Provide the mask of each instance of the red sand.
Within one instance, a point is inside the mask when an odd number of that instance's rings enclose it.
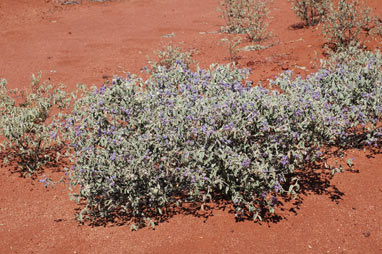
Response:
[[[154,231],[148,228],[131,233],[128,226],[92,227],[78,224],[74,219],[76,204],[69,200],[63,185],[53,189],[46,189],[36,180],[24,179],[4,168],[0,168],[0,253],[240,253],[382,253],[382,154],[369,159],[364,151],[354,151],[347,156],[355,158],[355,167],[360,173],[346,172],[335,176],[328,184],[315,189],[309,188],[298,208],[294,212],[287,209],[278,209],[277,213],[283,218],[279,221],[259,224],[247,221],[237,223],[232,214],[222,210],[214,210],[213,215],[206,220],[189,215],[177,215],[156,227]],[[158,49],[161,42],[165,45],[171,42],[184,42],[184,47],[197,49],[199,53],[195,58],[203,68],[213,63],[226,63],[228,55],[226,48],[216,45],[224,35],[215,33],[223,23],[219,17],[217,0],[138,0],[85,4],[73,6],[61,6],[54,0],[1,0],[0,5],[0,76],[8,80],[10,88],[21,88],[29,85],[31,74],[42,71],[43,79],[50,79],[55,83],[62,82],[72,89],[79,83],[100,85],[107,77],[127,71],[137,73],[146,64],[146,56]],[[303,75],[315,70],[322,53],[323,39],[319,30],[314,28],[294,30],[289,28],[300,21],[290,9],[290,3],[285,0],[275,0],[271,7],[270,29],[274,36],[262,45],[277,44],[267,49],[255,52],[240,52],[239,65],[251,67],[255,73],[250,77],[256,81],[270,79],[287,68]],[[380,0],[365,1],[372,7],[375,14],[382,15]],[[175,38],[161,37],[175,32]],[[332,201],[334,195],[341,197],[336,202]],[[293,207],[293,202],[289,202],[284,207]],[[53,175],[58,177],[57,173],[46,172]],[[318,58],[314,58],[316,51]]]

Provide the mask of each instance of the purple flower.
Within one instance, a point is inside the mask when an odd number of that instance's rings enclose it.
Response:
[[[278,200],[276,196],[272,196],[272,204],[273,206],[278,204]]]
[[[206,134],[207,134],[207,130],[208,132],[206,125],[203,125],[202,128],[203,133]]]
[[[55,140],[57,136],[57,133],[52,131],[50,134],[51,139]]]
[[[316,92],[315,94],[314,92],[313,98],[316,100],[320,100],[321,99],[321,95],[320,92]]]
[[[289,156],[285,155],[281,158],[281,164],[284,166],[288,164],[289,162],[288,157]]]
[[[116,177],[112,176],[114,177],[110,178],[109,179],[110,186],[114,186],[115,184],[114,180],[112,180]]]
[[[245,168],[249,167],[250,165],[250,161],[251,160],[247,159],[243,161],[242,160],[241,166]]]
[[[43,183],[45,188],[49,185],[49,181],[45,174],[43,176],[44,178],[39,181],[42,183]]]
[[[224,129],[227,130],[225,131],[232,130],[234,127],[234,125],[231,121],[229,124],[225,125]]]
[[[43,183],[46,183],[46,175],[43,175],[44,178],[39,180],[41,181],[39,182]]]
[[[274,190],[278,193],[281,189],[282,188],[279,182],[277,182],[274,187]]]
[[[110,158],[111,161],[112,159],[112,161],[116,159],[116,152],[113,152],[113,153]]]
[[[82,132],[80,129],[81,128],[77,126],[76,128],[75,126],[76,135],[77,137],[81,136]]]
[[[107,88],[103,85],[104,86],[101,86],[98,92],[100,94],[104,94],[104,92],[106,89]]]

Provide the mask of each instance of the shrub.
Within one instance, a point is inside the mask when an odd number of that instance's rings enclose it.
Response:
[[[231,36],[227,37],[229,38],[225,38],[221,39],[220,43],[222,43],[226,44],[228,50],[229,56],[229,60],[232,62],[237,63],[240,57],[239,58],[238,54],[240,51],[240,45],[241,41],[240,37],[231,38],[233,37]]]
[[[299,78],[291,79],[291,73],[286,72],[271,83],[282,89],[283,93],[259,87],[245,86],[249,72],[228,66],[213,66],[208,70],[191,71],[180,60],[168,68],[160,67],[146,81],[129,75],[126,79],[116,78],[112,84],[106,84],[98,89],[84,89],[84,94],[75,104],[73,114],[68,115],[64,130],[73,150],[74,167],[68,172],[72,186],[80,186],[80,191],[74,193],[77,201],[86,200],[87,204],[78,218],[106,218],[118,214],[133,218],[132,228],[136,229],[145,222],[153,226],[160,215],[167,212],[174,204],[181,206],[183,202],[204,203],[209,201],[228,200],[234,205],[238,217],[244,216],[259,219],[264,208],[272,212],[279,196],[286,192],[293,193],[298,187],[297,179],[292,177],[296,170],[305,170],[304,166],[321,158],[324,151],[332,146],[346,148],[379,143],[382,133],[376,124],[381,120],[382,110],[380,103],[382,98],[381,55],[377,53],[359,53],[351,58],[353,64],[336,66],[321,70],[306,79]]]
[[[169,44],[170,45],[160,47],[162,48],[154,52],[154,53],[158,60],[153,60],[149,59],[148,63],[150,68],[143,68],[148,72],[146,73],[151,73],[156,72],[159,68],[163,67],[168,68],[176,64],[176,62],[181,62],[185,64],[189,69],[190,65],[197,63],[190,58],[197,53],[196,49],[185,50],[181,48],[181,47],[177,45]]]
[[[328,0],[288,0],[293,3],[292,4],[292,8],[295,12],[298,17],[304,22],[306,26],[313,26],[318,24],[327,13],[331,2]]]
[[[360,35],[363,29],[367,29],[371,20],[370,13],[370,9],[360,5],[358,0],[340,0],[336,8],[332,7],[328,12],[328,16],[327,14],[325,20],[323,27],[323,32],[326,38],[334,47],[336,49],[343,47],[346,47],[356,42],[360,42]]]
[[[269,0],[221,0],[221,7],[222,18],[225,20],[226,26],[223,30],[229,33],[246,34],[250,41],[259,41],[269,36],[270,34],[267,30],[268,24],[266,19],[267,19],[269,12],[268,6],[271,1]]]
[[[10,90],[6,88],[6,80],[0,81],[0,133],[4,139],[0,147],[6,157],[2,159],[6,163],[16,161],[21,173],[33,176],[40,170],[42,166],[49,162],[54,158],[56,158],[62,144],[59,137],[52,127],[48,124],[48,120],[51,115],[54,105],[59,109],[65,108],[67,104],[66,95],[62,86],[58,87],[54,87],[45,83],[40,83],[39,79],[33,76],[31,86],[29,91]]]

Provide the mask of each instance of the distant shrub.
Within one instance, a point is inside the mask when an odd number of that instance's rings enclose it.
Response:
[[[313,26],[318,24],[323,18],[327,13],[330,7],[331,1],[329,0],[288,0],[293,3],[292,4],[292,8],[295,12],[298,17],[304,22],[306,26]]]
[[[221,0],[221,9],[222,17],[225,21],[226,25],[222,30],[229,33],[246,34],[250,41],[259,41],[269,36],[270,34],[267,30],[268,26],[267,19],[269,14],[269,10],[268,6],[271,1],[269,0]]]
[[[348,46],[355,43],[360,41],[360,35],[363,30],[368,28],[371,20],[370,12],[370,8],[364,7],[366,6],[361,6],[358,0],[340,0],[336,6],[337,7],[332,6],[325,18],[325,21],[323,27],[323,32],[328,42],[334,45],[335,49]]]
[[[33,80],[29,91],[10,90],[6,88],[6,80],[0,81],[0,134],[4,139],[0,147],[5,156],[3,160],[6,164],[9,162],[16,162],[21,173],[33,176],[47,163],[57,156],[60,151],[59,146],[62,145],[57,132],[49,124],[47,119],[51,118],[53,108],[62,109],[66,107],[66,95],[62,86],[56,87],[41,82],[33,75]]]
[[[298,189],[298,179],[292,177],[295,170],[305,170],[305,165],[320,159],[324,151],[331,146],[345,148],[379,144],[382,133],[377,124],[382,118],[381,54],[365,53],[355,54],[346,60],[342,55],[343,64],[329,65],[306,79],[299,78],[293,79],[288,71],[271,83],[282,89],[282,93],[259,87],[246,86],[249,72],[227,66],[213,66],[208,70],[191,71],[181,60],[171,66],[158,68],[146,81],[129,75],[125,79],[117,78],[99,88],[85,89],[75,104],[73,112],[62,126],[73,152],[74,167],[68,171],[71,184],[80,187],[80,192],[74,192],[77,201],[86,200],[87,205],[78,218],[106,218],[118,214],[133,218],[132,228],[136,229],[144,223],[155,225],[157,217],[168,211],[169,207],[187,202],[202,203],[223,199],[231,201],[236,210],[236,215],[261,219],[260,213],[265,209],[273,212],[278,196],[286,192],[292,193]]]

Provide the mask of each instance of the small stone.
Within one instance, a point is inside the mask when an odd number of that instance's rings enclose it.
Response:
[[[175,37],[175,33],[173,31],[172,33],[163,35],[161,37],[167,38],[171,38]]]

